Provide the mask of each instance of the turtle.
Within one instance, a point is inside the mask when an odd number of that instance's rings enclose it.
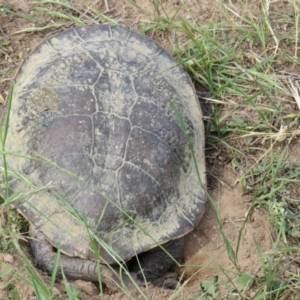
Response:
[[[57,250],[60,254],[57,276],[64,272],[66,277],[91,281],[101,281],[108,286],[117,279],[110,266],[122,265],[122,270],[126,270],[123,263],[138,256],[137,280],[144,280],[160,285],[168,279],[175,260],[181,260],[184,244],[184,236],[196,227],[204,212],[206,201],[206,188],[203,117],[194,87],[187,73],[161,45],[142,34],[118,25],[99,24],[74,27],[48,37],[36,47],[20,66],[14,79],[10,107],[7,111],[9,122],[5,144],[5,162],[10,174],[10,193],[19,193],[11,205],[30,222],[31,250],[37,267],[51,274]]]

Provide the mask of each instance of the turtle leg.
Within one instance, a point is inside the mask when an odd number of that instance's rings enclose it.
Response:
[[[95,261],[78,258],[70,257],[60,253],[60,259],[56,275],[62,279],[62,270],[67,278],[78,279],[82,279],[87,281],[98,282],[99,280],[98,273],[99,275],[99,264]],[[53,268],[56,254],[52,245],[45,239],[44,235],[31,225],[30,230],[30,244],[33,256],[37,267],[51,275]],[[104,265],[100,265],[101,277],[100,275],[101,280],[106,286],[112,292],[120,290],[121,285],[120,280],[114,273],[110,268]]]
[[[158,247],[147,252],[139,256],[140,264],[134,269],[139,270],[136,275],[138,280],[135,280],[135,276],[128,276],[122,273],[122,279],[119,278],[120,273],[115,274],[112,269],[104,265],[101,265],[101,280],[111,292],[120,291],[124,286],[130,289],[134,288],[133,279],[138,285],[145,280],[152,283],[157,286],[163,286],[167,288],[175,288],[178,282],[176,273],[168,272],[170,268],[174,266],[174,260],[179,260],[182,255],[184,243],[184,239],[182,238],[169,242],[163,245],[165,251]],[[95,261],[72,257],[61,254],[56,276],[62,278],[62,269],[66,277],[74,279],[82,279],[88,281],[99,282],[98,274],[99,268],[99,264]],[[53,268],[56,254],[52,245],[45,239],[44,235],[33,226],[30,226],[30,244],[33,256],[37,267],[51,275]]]
[[[178,284],[177,274],[174,272],[169,272],[171,268],[175,265],[175,261],[179,261],[182,257],[184,245],[184,237],[179,239],[171,241],[161,246],[165,249],[158,247],[147,252],[139,256],[139,266],[136,266],[135,269],[139,269],[137,276],[139,280],[143,281],[145,280],[157,286],[163,286],[166,288],[175,289]]]

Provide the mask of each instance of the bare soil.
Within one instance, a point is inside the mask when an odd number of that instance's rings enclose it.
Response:
[[[238,257],[238,264],[241,271],[258,275],[262,274],[260,260],[255,244],[255,240],[263,252],[269,251],[272,247],[276,236],[269,224],[267,211],[261,207],[256,207],[248,216],[251,196],[244,195],[238,181],[239,175],[234,172],[230,164],[224,158],[225,154],[215,152],[218,163],[208,164],[208,170],[217,175],[220,180],[209,179],[209,192],[219,210],[225,233],[234,248],[239,244]],[[227,271],[232,271],[232,278],[235,278],[235,269],[229,257],[224,245],[218,224],[208,204],[206,213],[195,230],[186,237],[186,244],[184,253],[185,267],[176,269],[186,282],[186,287],[182,293],[182,298],[186,299],[189,294],[200,294],[199,283],[216,273],[222,276],[221,268]],[[0,100],[4,101],[8,94],[9,86],[16,70],[24,57],[30,53],[43,39],[48,34],[53,33],[56,29],[30,33],[18,32],[37,24],[33,21],[11,14],[0,13],[0,40],[6,42],[5,53],[0,56],[0,69],[5,70],[14,66],[14,71],[8,73],[5,79],[0,81]],[[136,0],[135,2],[142,10],[137,9],[124,0],[107,0],[110,11],[107,12],[104,1],[92,1],[74,0],[73,4],[80,9],[86,4],[90,4],[96,9],[134,29],[141,23],[150,25],[155,17],[150,1]],[[5,253],[0,253],[0,272],[10,269],[14,270],[0,279],[0,299],[9,299],[8,283],[12,283],[22,299],[37,299],[27,281],[29,277],[24,266],[24,260],[15,253],[11,253],[12,259],[7,257]],[[182,17],[195,20],[198,25],[205,24],[208,20],[219,19],[218,7],[212,4],[211,0],[190,0],[184,1],[168,0],[162,2],[168,15],[172,16],[179,10],[176,18]],[[46,16],[35,10],[29,0],[0,0],[0,5],[11,4],[15,12],[25,13],[43,20],[42,24],[37,25],[41,27],[54,22],[51,16]],[[175,32],[159,30],[150,32],[150,37],[162,44],[167,50],[171,51]],[[172,295],[173,291],[151,287],[150,292],[152,299],[167,299]],[[249,0],[246,7],[237,6],[237,10],[254,9],[259,7],[262,2],[258,0]],[[272,3],[274,11],[284,11],[286,1]],[[63,283],[57,280],[56,290],[63,298],[66,294]],[[81,299],[99,299],[99,295],[89,295],[89,290],[81,293]],[[126,299],[129,297],[121,294],[107,295],[104,299]],[[293,147],[291,154],[296,157],[300,157],[299,144]],[[138,293],[132,291],[133,298],[140,299]],[[46,275],[41,273],[46,282],[51,281]],[[222,299],[226,299],[226,291],[222,291]],[[293,192],[299,197],[299,190]],[[277,67],[286,69],[286,65]],[[163,14],[160,9],[156,14]],[[27,252],[25,243],[23,243],[24,248]]]
[[[200,294],[199,283],[217,274],[221,276],[220,267],[235,278],[236,270],[230,259],[226,250],[220,233],[219,226],[209,206],[207,206],[206,212],[196,229],[186,237],[186,242],[184,254],[185,267],[177,268],[178,273],[181,275],[187,286],[180,295],[183,299],[187,299],[188,295],[195,295]],[[237,176],[233,174],[229,166],[225,166],[221,178],[226,180],[226,185],[219,183],[209,192],[213,199],[217,199],[216,201],[224,227],[224,232],[233,247],[237,246],[241,229],[249,212],[250,196],[243,196],[243,192],[236,182]],[[255,208],[250,214],[242,232],[238,254],[238,263],[242,272],[261,275],[262,273],[260,259],[254,242],[257,241],[262,251],[266,252],[271,249],[276,236],[269,224],[267,212],[262,208]],[[20,280],[20,276],[28,280],[29,277],[25,268],[23,259],[17,253],[12,253],[13,260],[7,262],[7,258],[5,253],[0,253],[0,272],[10,269],[14,271],[5,276],[0,279],[0,300],[8,299],[9,292],[7,288],[8,283],[12,283],[22,299],[36,299],[30,286],[24,279]],[[145,289],[145,294],[150,292],[152,299],[168,299],[173,293],[173,291],[149,286],[148,290]],[[82,286],[75,284],[81,291],[81,299],[99,299],[98,293],[95,295],[87,294]],[[56,285],[57,291],[61,296],[66,296],[63,281],[58,280]],[[128,299],[127,295],[119,293],[111,295],[105,295],[104,299]],[[143,299],[137,290],[130,293],[134,299]],[[44,281],[50,283],[50,278],[45,274],[40,272]],[[24,242],[22,247],[30,260],[30,254]],[[222,290],[223,294],[222,299],[226,299],[227,292]],[[94,284],[94,289],[99,292],[99,290]]]

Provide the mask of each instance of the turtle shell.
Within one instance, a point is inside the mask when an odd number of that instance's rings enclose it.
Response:
[[[11,183],[11,189],[15,192],[20,192],[19,199],[11,204],[44,234],[47,240],[67,255],[94,259],[91,242],[95,240],[102,259],[108,263],[121,259],[126,259],[173,239],[179,238],[192,230],[203,215],[206,200],[205,190],[204,134],[201,110],[192,84],[187,74],[161,46],[149,38],[120,26],[104,25],[96,25],[72,28],[46,39],[25,59],[16,75],[10,112],[10,121],[5,148],[10,155],[6,156],[8,169],[16,174]],[[189,146],[187,134],[193,146],[193,156]],[[183,120],[188,132],[183,131]],[[199,170],[198,178],[195,159]]]

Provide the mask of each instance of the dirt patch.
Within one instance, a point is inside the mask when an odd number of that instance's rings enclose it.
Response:
[[[269,223],[267,212],[262,208],[256,208],[248,215],[250,196],[243,196],[243,191],[236,182],[237,178],[228,167],[220,178],[225,179],[230,186],[218,183],[216,188],[210,194],[213,199],[219,199],[215,203],[219,211],[223,226],[224,232],[234,250],[235,250],[239,242],[238,259],[238,263],[241,272],[249,273],[254,275],[261,274],[261,264],[259,254],[256,249],[255,240],[263,253],[270,250],[274,242],[275,235]],[[218,275],[224,279],[221,268],[233,279],[236,277],[237,271],[229,257],[227,250],[225,248],[218,224],[211,208],[207,205],[207,210],[196,229],[186,237],[186,242],[184,254],[185,262],[185,266],[178,270],[184,280],[188,282],[186,287],[179,296],[186,300],[190,295],[201,295],[199,283],[211,278],[214,275]],[[150,295],[150,299],[169,299],[175,292],[151,287],[147,291]],[[110,296],[106,295],[105,299],[129,299],[122,294],[115,294]],[[218,292],[222,299],[227,299],[228,292],[222,289]],[[135,292],[131,295],[136,299],[143,299],[139,293]],[[244,220],[248,214],[247,222]]]
[[[234,250],[238,249],[237,254],[238,264],[242,272],[246,272],[252,274],[256,274],[260,268],[259,254],[256,250],[255,239],[263,252],[270,250],[273,244],[272,231],[268,221],[268,214],[261,208],[256,208],[249,213],[250,196],[243,196],[243,192],[240,186],[235,183],[237,177],[231,174],[229,167],[228,170],[224,171],[222,179],[226,179],[231,187],[218,183],[219,186],[211,193],[212,198],[218,200],[214,203],[218,208],[222,222],[224,232]],[[186,252],[186,265],[200,265],[195,276],[195,267],[185,267],[186,276],[192,278],[191,282],[198,286],[198,283],[203,281],[213,274],[218,274],[221,266],[225,270],[234,275],[236,271],[227,251],[217,222],[212,210],[208,207],[207,211],[196,230],[189,235],[187,239]]]
[[[28,299],[32,300],[37,298],[36,297],[33,292],[32,287],[25,281],[29,279],[29,275],[24,266],[24,262],[22,258],[16,254],[12,255],[7,254],[3,253],[0,253],[0,272],[7,274],[1,277],[0,284],[0,300],[12,299],[11,297],[15,292],[19,295],[21,299]]]

